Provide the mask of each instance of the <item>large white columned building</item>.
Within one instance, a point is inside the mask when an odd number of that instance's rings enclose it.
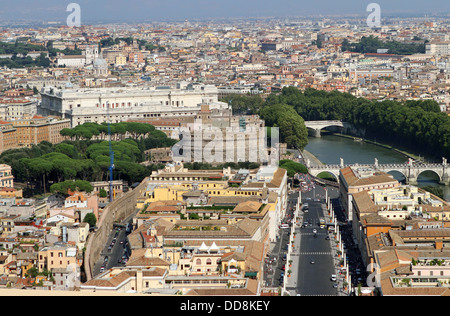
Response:
[[[201,109],[201,105],[209,105],[210,110],[228,111],[228,104],[218,101],[218,89],[211,85],[178,83],[175,87],[155,87],[135,88],[125,87],[85,89],[75,89],[68,87],[61,89],[46,87],[41,90],[42,101],[38,109],[38,114],[49,115],[55,115],[70,119],[73,127],[88,122],[95,122],[100,123],[108,121],[107,110],[109,105],[110,118],[112,123],[134,119],[188,116],[195,116]]]

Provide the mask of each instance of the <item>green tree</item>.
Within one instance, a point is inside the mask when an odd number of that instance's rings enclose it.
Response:
[[[103,198],[107,197],[107,191],[103,189],[100,189],[99,196]]]
[[[262,98],[258,95],[249,95],[231,94],[224,97],[221,101],[229,104],[232,106],[233,114],[237,115],[242,114],[250,115],[253,114],[257,114],[263,106],[264,102]]]
[[[261,117],[265,120],[268,126],[279,127],[280,131],[280,137],[282,142],[286,142],[289,147],[296,147],[303,151],[308,142],[307,138],[308,134],[303,118],[290,106],[285,104],[276,104],[274,105],[265,106],[260,112]]]
[[[27,158],[23,158],[22,161],[27,169],[37,178],[39,178],[42,180],[41,185],[44,191],[44,195],[46,192],[46,188],[47,184],[46,180],[46,176],[53,170],[53,166],[52,162],[42,158],[33,158],[31,159]]]
[[[76,154],[75,146],[71,144],[64,143],[60,143],[55,146],[55,151],[64,154],[68,156],[68,157],[75,158]]]
[[[26,273],[26,276],[33,279],[37,277],[39,275],[39,271],[38,271],[37,267],[33,266],[34,267],[29,268]]]
[[[67,180],[62,182],[56,183],[51,185],[50,189],[52,193],[58,192],[67,196],[69,189],[74,192],[76,191],[80,191],[89,193],[93,191],[93,187],[90,183],[89,181],[81,180]]]
[[[279,165],[280,168],[288,170],[287,171],[287,173],[288,177],[292,177],[297,173],[307,173],[308,171],[306,167],[302,164],[294,161],[288,160],[280,160]]]
[[[93,214],[95,213],[87,213],[84,218],[83,222],[84,222],[88,223],[90,227],[92,227],[96,226],[97,220],[95,215]]]

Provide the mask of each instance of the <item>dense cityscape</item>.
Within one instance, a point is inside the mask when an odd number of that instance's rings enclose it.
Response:
[[[111,295],[251,297],[256,296],[443,296],[450,295],[450,251],[446,252],[450,237],[450,165],[446,162],[450,154],[450,17],[443,11],[441,16],[385,17],[368,20],[367,15],[215,19],[190,19],[136,23],[77,24],[76,14],[66,21],[41,22],[9,19],[0,21],[0,295]],[[202,305],[181,305],[180,310],[200,310]],[[339,149],[320,152],[317,146],[329,147],[330,142]],[[268,304],[254,307],[268,310]],[[368,160],[358,160],[362,152]]]

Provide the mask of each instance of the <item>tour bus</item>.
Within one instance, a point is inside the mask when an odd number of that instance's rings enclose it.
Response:
[[[319,220],[320,227],[321,229],[325,228],[326,223],[324,218],[322,217],[320,217]]]

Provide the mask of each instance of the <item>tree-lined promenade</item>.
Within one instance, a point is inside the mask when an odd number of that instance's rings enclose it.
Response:
[[[75,128],[63,130],[60,133],[73,139],[54,145],[48,142],[42,142],[29,148],[7,150],[0,155],[0,163],[11,165],[13,174],[18,182],[26,182],[28,191],[34,193],[42,193],[49,192],[51,184],[61,183],[68,180],[103,181],[108,180],[108,169],[110,165],[110,156],[107,125],[92,123],[86,123]],[[142,179],[153,171],[163,167],[162,165],[154,165],[144,166],[140,164],[145,158],[144,151],[152,148],[167,147],[173,146],[176,141],[169,138],[163,132],[156,130],[154,126],[143,123],[130,123],[124,122],[111,124],[112,146],[114,153],[114,163],[113,178],[124,180],[130,184],[142,181]]]

